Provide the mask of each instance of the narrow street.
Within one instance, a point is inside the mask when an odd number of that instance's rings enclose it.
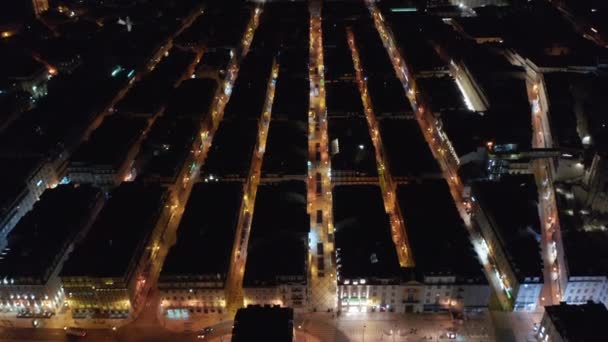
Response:
[[[355,35],[352,30],[348,29],[347,36],[356,73],[356,78],[364,108],[365,114],[373,144],[374,144],[380,185],[382,191],[386,212],[389,214],[391,227],[391,235],[397,251],[401,267],[413,267],[415,263],[412,255],[407,236],[403,215],[400,208],[397,204],[396,191],[396,185],[391,175],[381,137],[379,133],[379,127],[369,93],[365,74],[356,45]]]

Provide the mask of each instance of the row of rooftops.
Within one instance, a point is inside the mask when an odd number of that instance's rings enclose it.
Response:
[[[75,169],[85,167],[109,166],[116,170],[120,169],[126,157],[128,152],[137,142],[141,137],[148,124],[147,120],[143,118],[133,118],[114,115],[107,116],[100,126],[92,133],[90,138],[79,146],[72,155],[70,167]]]
[[[398,262],[395,246],[391,238],[389,219],[384,210],[382,195],[379,187],[375,185],[335,186],[333,193],[334,212],[337,258],[339,266],[339,281],[343,282],[350,279],[366,279],[367,283],[373,283],[381,280],[398,281],[409,280],[413,277],[422,280],[424,276],[455,276],[458,282],[467,283],[486,283],[480,264],[469,241],[466,229],[454,205],[447,186],[443,180],[426,180],[421,182],[398,186],[397,196],[403,214],[409,241],[415,262],[415,268],[401,268]]]
[[[168,180],[174,184],[188,157],[192,152],[193,144],[198,134],[200,124],[189,119],[176,119],[165,117],[160,117],[154,123],[148,132],[136,159],[136,166],[138,170],[139,177],[146,179],[153,179]]]
[[[160,278],[160,283],[168,283],[184,281],[195,281],[223,283],[227,274],[239,216],[243,192],[243,184],[239,182],[219,182],[215,183],[198,183],[194,188],[178,230],[177,242],[171,249],[163,266]],[[244,277],[244,286],[271,286],[283,282],[306,282],[306,239],[310,225],[309,216],[306,211],[306,184],[300,181],[284,181],[276,183],[264,183],[259,186],[254,209]]]
[[[270,286],[283,282],[305,283],[307,276],[306,262],[307,258],[307,248],[306,243],[310,225],[310,220],[307,210],[306,184],[301,181],[285,181],[276,183],[264,183],[259,185],[257,192],[248,246],[247,259],[244,278],[244,286]]]
[[[114,109],[121,112],[151,116],[155,114],[169,99],[173,92],[173,87],[175,83],[185,71],[187,66],[194,60],[194,53],[173,48],[167,57],[162,59],[154,69],[153,71],[146,75],[134,85],[120,102],[114,106]],[[175,91],[176,94],[171,97],[177,97],[177,100],[183,99],[178,91]]]
[[[175,281],[183,277],[201,277],[206,280],[211,279],[222,282],[227,274],[232,250],[243,192],[243,184],[239,182],[220,182],[218,183],[199,183],[194,186],[178,230],[177,242],[171,249],[164,262],[160,277],[160,283]]]
[[[4,219],[10,210],[21,197],[24,192],[29,191],[27,188],[29,182],[32,177],[39,172],[45,162],[44,158],[22,156],[24,157],[0,157],[0,164],[5,166],[0,169],[0,218]]]
[[[192,25],[176,38],[176,44],[181,46],[188,47],[227,48],[235,48],[239,45],[242,34],[252,14],[253,6],[249,4],[231,4],[228,8],[226,3],[215,1],[207,2],[203,13]]]
[[[22,218],[8,236],[8,244],[0,255],[0,278],[11,279],[10,285],[44,285],[55,271],[57,266],[61,269],[60,277],[86,277],[119,278],[127,281],[132,264],[138,262],[166,204],[169,191],[157,185],[145,185],[141,183],[123,183],[112,191],[106,200],[101,190],[87,185],[60,185],[56,188],[45,191],[32,210]],[[72,246],[73,248],[64,264],[59,264]]]
[[[103,202],[104,198],[101,191],[90,186],[61,185],[54,189],[45,191],[32,210],[25,215],[7,237],[7,247],[0,254],[0,279],[11,279],[11,285],[34,284],[45,284],[65,252],[74,241],[78,235],[82,235],[94,216],[95,212]]]
[[[160,219],[162,213],[168,205],[168,190],[158,185],[153,184],[147,185],[137,182],[125,182],[110,192],[109,198],[94,222],[88,234],[73,250],[63,268],[61,273],[61,277],[83,277],[120,278],[127,282],[134,265],[138,263]]]

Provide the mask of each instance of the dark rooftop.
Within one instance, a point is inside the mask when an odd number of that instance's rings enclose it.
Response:
[[[180,85],[173,93],[169,99],[165,115],[175,117],[186,117],[201,120],[208,115],[218,87],[217,81],[213,79],[188,79],[180,84]]]
[[[302,78],[307,79],[309,71],[308,67],[309,59],[309,49],[307,45],[306,48],[301,48],[281,49],[279,56],[279,62],[280,72],[285,76],[297,78]]]
[[[333,212],[336,232],[335,237],[337,256],[340,266],[340,279],[379,278],[394,278],[399,276],[400,270],[396,248],[392,240],[389,218],[384,209],[384,204],[380,188],[375,185],[350,185],[346,186],[333,186]]]
[[[241,308],[237,312],[234,321],[234,326],[232,332],[232,342],[257,341],[261,341],[290,342],[294,340],[294,316],[292,308],[269,307],[254,306],[256,307]]]
[[[347,44],[345,30],[341,37],[344,41],[344,42],[334,47],[324,47],[324,68],[326,80],[334,81],[343,78],[354,77],[355,72],[351,52]],[[345,29],[341,27],[336,28],[336,30]]]
[[[147,124],[146,120],[142,118],[130,118],[116,115],[112,115],[105,118],[101,125],[92,133],[90,139],[83,143],[74,153],[71,159],[71,163],[81,163],[97,165],[109,165],[118,168],[127,157],[127,152],[140,138]]]
[[[142,171],[138,172],[145,178],[147,177],[156,178],[154,177],[168,178],[175,180],[190,153],[199,130],[200,124],[188,119],[174,119],[166,117],[161,117],[157,119],[148,133],[143,143],[138,157],[138,161],[141,165]]]
[[[270,123],[262,167],[262,175],[274,174],[297,175],[305,175],[307,171],[308,148],[307,129],[308,127],[306,122],[293,120],[287,121],[272,120]]]
[[[145,185],[133,182],[125,182],[111,192],[110,197],[106,204],[96,219],[87,237],[76,246],[68,258],[61,273],[62,277],[80,276],[101,277],[120,277],[128,280],[129,265],[133,262],[138,262],[143,254],[167,200],[167,190],[157,185]]]
[[[445,76],[441,77],[429,77],[423,78],[421,77],[417,79],[417,84],[424,93],[429,95],[429,104],[433,112],[438,112],[446,110],[466,110],[467,108],[464,102],[463,96],[453,78],[449,76]]]
[[[298,235],[303,235],[307,234],[310,228],[309,215],[307,214],[306,189],[306,183],[302,181],[284,181],[275,183],[263,183],[258,186],[254,211],[252,226],[252,237],[257,238],[264,238],[269,237],[278,232],[286,232]]]
[[[368,90],[375,114],[379,116],[386,114],[399,114],[412,112],[411,106],[405,95],[405,91],[401,82],[395,77],[383,78],[373,77],[369,77],[367,81]]]
[[[258,187],[253,215],[244,280],[245,286],[265,285],[272,284],[281,276],[298,277],[300,282],[306,280],[306,261],[307,249],[305,243],[310,226],[310,219],[307,212],[306,191],[306,183],[299,181],[286,181],[272,184],[262,184]]]
[[[549,105],[549,114],[554,144],[562,148],[582,149],[582,141],[577,130],[577,119],[575,111],[575,99],[572,88],[576,80],[576,76],[565,73],[549,73],[543,75],[547,89]]]
[[[372,21],[366,20],[359,20],[353,28],[355,39],[355,43],[358,50],[362,66],[365,74],[369,76],[385,76],[394,75],[395,73],[392,63],[380,37]]]
[[[39,157],[26,157],[20,158],[16,157],[12,158],[2,157],[0,160],[0,164],[7,166],[0,168],[0,218],[4,218],[6,212],[17,198],[23,191],[27,191],[27,184],[28,178],[34,174],[43,162]]]
[[[183,74],[186,70],[187,66],[194,61],[195,55],[191,52],[186,52],[175,48],[170,50],[170,54],[159,62],[154,69],[141,80],[135,83],[126,95],[115,107],[119,111],[130,113],[152,115],[161,108],[167,101],[175,83]],[[205,95],[206,87],[201,90],[201,96]],[[186,86],[185,91],[193,89]],[[191,100],[187,104],[193,105]],[[178,95],[182,93],[178,90]]]
[[[373,176],[377,176],[377,166],[376,162],[375,149],[370,136],[367,122],[363,117],[357,118],[337,118],[328,120],[328,132],[331,143],[331,153],[332,157],[331,161],[332,173],[333,176],[338,176],[342,173],[350,173],[354,172],[358,175]]]
[[[605,335],[605,324],[608,324],[608,311],[603,303],[598,303],[588,302],[587,304],[579,305],[568,305],[564,303],[557,305],[546,306],[545,309],[546,314],[550,319],[559,335],[565,341],[589,342],[598,340],[599,336]]]
[[[256,142],[258,130],[258,122],[253,120],[228,120],[224,119],[221,123],[213,139],[204,164],[202,168],[201,176],[206,177],[213,175],[215,177],[226,177],[230,176],[243,177],[247,177],[249,173],[252,155]]]
[[[310,92],[310,82],[305,78],[301,78],[287,77],[289,75],[280,71],[276,86],[275,95],[272,108],[272,118],[285,118],[291,120],[307,120],[308,116]]]
[[[415,120],[405,119],[384,119],[380,121],[380,134],[388,161],[390,171],[393,176],[402,177],[419,177],[424,176],[439,175],[441,171],[422,133],[418,124]]]
[[[348,81],[341,82],[327,83],[325,85],[328,116],[354,115],[362,115],[363,111],[363,105],[357,83]]]
[[[498,181],[482,181],[473,183],[472,194],[476,199],[480,207],[489,218],[491,226],[499,240],[505,253],[511,262],[515,273],[520,279],[527,277],[542,277],[542,262],[540,252],[540,225],[537,206],[538,194],[534,177],[530,175],[508,175],[503,177]]]
[[[60,185],[56,188],[45,191],[32,210],[23,217],[7,237],[8,242],[7,247],[0,259],[0,277],[16,278],[16,284],[44,284],[52,273],[66,251],[69,245],[73,243],[78,234],[83,234],[94,213],[94,209],[102,200],[102,195],[99,190],[89,186]]]
[[[417,270],[426,275],[454,274],[459,278],[474,278],[478,281],[486,282],[480,263],[469,240],[466,228],[456,208],[445,180],[427,180],[421,183],[412,183],[398,186],[397,195],[405,223],[407,233]]]
[[[440,70],[447,70],[448,68],[446,64],[435,51],[433,47],[428,40],[427,33],[428,24],[418,17],[412,17],[410,13],[396,12],[392,12],[389,16],[392,30],[395,36],[396,42],[402,52],[403,56],[412,72],[416,73]]]
[[[194,186],[179,227],[177,231],[177,242],[172,247],[164,262],[161,274],[161,281],[167,281],[180,276],[213,276],[222,281],[227,273],[232,250],[242,197],[243,187],[242,183],[234,182],[223,182],[219,183],[199,183]]]

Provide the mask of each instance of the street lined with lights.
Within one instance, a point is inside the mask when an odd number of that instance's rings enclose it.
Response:
[[[457,171],[459,162],[446,135],[440,133],[440,129],[434,125],[436,121],[430,111],[424,108],[429,108],[418,95],[414,78],[409,71],[403,57],[396,46],[393,36],[384,20],[383,16],[373,1],[367,0],[367,4],[377,29],[393,63],[396,74],[403,84],[406,95],[410,101],[421,129],[434,155],[442,169],[455,203],[465,224],[469,231],[472,244],[482,263],[487,279],[492,285],[499,299],[500,305],[505,309],[509,309],[512,305],[512,299],[510,291],[510,285],[505,283],[505,279],[489,250],[482,248],[488,243],[482,242],[483,238],[475,224],[471,219],[470,210],[466,207],[476,205],[463,197],[463,185]]]

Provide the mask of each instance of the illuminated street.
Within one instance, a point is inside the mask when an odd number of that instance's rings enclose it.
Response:
[[[327,126],[327,112],[325,100],[325,91],[323,43],[321,21],[321,1],[311,1],[310,38],[310,61],[309,66],[310,90],[310,109],[308,115],[309,140],[308,197],[308,213],[318,220],[311,220],[311,229],[309,237],[311,249],[309,259],[310,275],[312,294],[312,307],[318,310],[333,309],[336,304],[335,291],[336,267],[333,255],[334,251],[333,238],[334,231],[332,214],[331,173]],[[313,247],[321,245],[321,252]]]

